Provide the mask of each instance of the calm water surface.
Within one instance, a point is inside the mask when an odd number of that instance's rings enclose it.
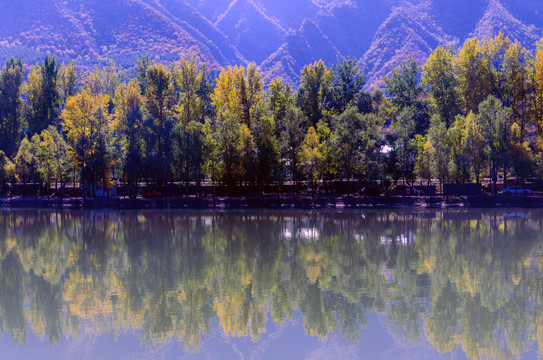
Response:
[[[33,211],[0,211],[0,358],[17,359],[445,359],[537,359],[543,352],[543,211],[535,210],[423,211],[207,211],[71,212]]]

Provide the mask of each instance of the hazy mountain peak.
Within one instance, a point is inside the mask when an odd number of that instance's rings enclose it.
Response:
[[[217,26],[230,40],[247,59],[260,63],[273,53],[282,43],[286,31],[275,20],[270,17],[256,4],[251,0],[234,0],[230,5],[225,13],[220,16],[216,23]]]
[[[412,57],[422,63],[437,46],[449,42],[453,39],[442,31],[443,30],[434,23],[429,14],[424,11],[424,7],[416,6],[412,4],[406,4],[394,8],[391,15],[379,28],[376,33],[370,48],[363,57],[361,63],[363,68],[368,75],[367,82],[369,86],[376,86],[380,84],[382,77],[408,58]]]
[[[513,16],[509,10],[497,0],[490,0],[487,8],[482,18],[477,25],[473,34],[480,39],[492,38],[501,32],[512,40],[517,40],[524,46],[529,49],[533,48],[541,36],[541,31],[535,28],[535,26],[528,26]]]
[[[332,42],[327,38],[313,21],[306,19],[297,31],[288,35],[285,44],[282,46],[262,64],[262,68],[265,72],[265,79],[269,81],[275,78],[281,78],[285,81],[295,85],[299,82],[300,72],[304,66],[318,60],[322,60],[329,65],[333,65],[341,55]]]
[[[285,29],[298,29],[305,19],[314,19],[321,7],[311,0],[299,0],[295,1],[289,0],[253,0],[262,7],[267,14],[278,22]]]

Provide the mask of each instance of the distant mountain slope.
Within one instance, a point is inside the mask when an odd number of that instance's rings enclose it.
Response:
[[[279,76],[294,84],[299,81],[299,72],[304,65],[322,59],[331,65],[340,57],[352,56],[359,60],[371,85],[379,84],[381,78],[402,60],[412,56],[421,62],[440,44],[451,44],[459,48],[468,37],[475,36],[483,39],[501,32],[532,50],[543,34],[543,0],[537,0],[73,0],[0,0],[0,61],[4,62],[10,55],[23,56],[26,63],[42,59],[45,54],[54,54],[62,60],[78,59],[79,63],[89,66],[114,58],[120,65],[130,66],[142,54],[150,54],[160,61],[172,61],[189,52],[197,54],[200,60],[215,68],[251,62],[259,63],[269,79]]]
[[[522,45],[528,49],[534,49],[537,41],[541,38],[541,30],[536,29],[535,26],[529,26],[516,19],[502,4],[495,0],[490,0],[489,4],[483,16],[475,28],[474,35],[481,39],[493,37],[502,32],[511,39],[518,40]]]
[[[269,16],[273,18],[285,29],[293,29],[295,30],[299,28],[305,19],[313,20],[320,9],[320,6],[315,3],[311,0],[255,0]]]
[[[226,12],[218,18],[216,25],[230,40],[245,57],[259,63],[269,57],[282,43],[286,32],[277,21],[268,16],[260,6],[251,0],[234,0],[230,5]]]
[[[232,0],[186,0],[187,3],[196,9],[205,16],[213,23],[227,10]]]
[[[446,33],[462,41],[468,37],[474,30],[477,24],[483,16],[488,5],[488,0],[433,0],[425,2],[426,7],[429,14],[442,29]]]
[[[16,6],[14,2],[3,1],[8,5],[3,8],[3,18],[11,20],[0,24],[0,44],[6,47],[13,46],[26,47],[64,57],[78,58],[84,62],[94,62],[111,58],[126,63],[133,62],[138,55],[149,53],[166,60],[175,60],[181,53],[194,52],[203,61],[217,66],[243,62],[243,58],[220,32],[202,18],[195,16],[189,20],[197,25],[199,29],[187,23],[190,13],[184,12],[184,19],[166,15],[158,1],[148,2],[137,0],[75,0],[63,2],[51,0],[21,0]],[[162,1],[163,5],[169,6],[173,12],[176,6],[183,6],[183,2]],[[204,33],[213,38],[212,42]]]
[[[543,1],[539,0],[504,0],[502,2],[515,18],[526,24],[531,24],[538,28],[543,28]]]
[[[374,86],[378,85],[383,77],[402,62],[412,56],[421,63],[426,59],[433,50],[441,44],[445,44],[452,41],[451,37],[444,33],[442,29],[435,24],[430,16],[424,11],[424,7],[409,5],[395,8],[391,15],[381,26],[376,33],[370,48],[363,57],[361,61],[362,67],[367,74],[367,84]]]
[[[319,27],[327,37],[338,49],[343,54],[358,57],[362,57],[369,48],[375,33],[381,24],[390,16],[392,9],[391,5],[387,2],[383,1],[365,0],[349,0],[340,2],[329,8],[321,11],[318,16],[316,21]]]
[[[216,58],[220,59],[223,64],[238,64],[243,57],[235,47],[231,43],[226,36],[198,11],[183,0],[145,0],[145,2],[154,7],[169,19],[180,26],[196,39],[202,43],[206,43]]]
[[[270,81],[276,78],[280,78],[294,85],[299,82],[300,72],[304,66],[320,59],[329,64],[334,64],[341,55],[335,46],[327,39],[313,21],[306,20],[298,31],[288,36],[285,44],[266,61],[262,65],[266,80]]]
[[[0,26],[0,44],[7,46],[25,46],[41,52],[53,52],[62,56],[94,56],[95,41],[82,24],[82,19],[74,18],[71,12],[54,0],[34,1],[4,1],[0,2],[2,6]]]
[[[154,54],[163,59],[170,60],[178,58],[180,53],[192,52],[198,55],[201,59],[209,64],[221,65],[229,62],[221,53],[212,50],[211,42],[198,34],[191,34],[193,29],[185,24],[174,21],[163,13],[157,7],[139,0],[111,0],[107,1],[99,0],[77,0],[83,3],[87,11],[92,34],[98,48],[97,52],[99,56],[110,58],[133,57],[137,54],[149,53]]]

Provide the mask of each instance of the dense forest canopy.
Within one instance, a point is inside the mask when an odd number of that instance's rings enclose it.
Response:
[[[231,188],[241,185],[258,185],[304,180],[312,182],[340,179],[390,183],[401,179],[411,186],[416,180],[464,183],[513,178],[521,184],[528,178],[540,178],[543,172],[543,47],[533,54],[501,34],[483,42],[475,38],[466,41],[460,49],[438,47],[422,66],[410,57],[385,77],[383,88],[372,91],[364,89],[365,77],[354,58],[343,58],[330,68],[322,61],[306,65],[300,73],[301,85],[295,90],[278,78],[265,86],[264,75],[256,65],[228,67],[217,73],[211,72],[194,57],[184,57],[170,65],[159,63],[148,57],[140,57],[133,72],[122,71],[112,62],[97,71],[83,72],[74,63],[60,65],[54,57],[46,57],[44,63],[33,65],[26,74],[21,60],[10,59],[0,73],[0,179],[2,183],[41,183],[47,186],[75,182],[106,186],[121,181],[136,189],[136,183],[144,181],[161,186],[173,183],[219,183]]]

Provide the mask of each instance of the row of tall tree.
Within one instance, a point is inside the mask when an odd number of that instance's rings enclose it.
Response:
[[[365,80],[356,61],[347,57],[329,68],[321,61],[303,67],[300,86],[294,91],[289,84],[277,79],[265,86],[262,74],[255,65],[229,67],[220,71],[210,71],[190,56],[170,65],[158,64],[148,57],[141,58],[130,72],[118,69],[113,62],[94,72],[81,72],[75,64],[59,65],[54,58],[47,57],[43,65],[32,66],[26,75],[21,60],[11,59],[0,73],[0,178],[4,182],[40,182],[48,186],[69,181],[109,186],[116,180],[123,181],[135,191],[138,182],[145,181],[161,185],[177,182],[200,184],[204,179],[229,186],[274,184],[287,180],[331,180],[396,181],[403,178],[409,185],[418,180],[464,183],[489,179],[494,182],[511,177],[522,183],[529,177],[541,177],[543,166],[543,48],[539,47],[535,55],[501,35],[483,42],[471,38],[459,49],[438,47],[423,66],[409,58],[384,79],[382,88],[374,91],[364,90]]]

